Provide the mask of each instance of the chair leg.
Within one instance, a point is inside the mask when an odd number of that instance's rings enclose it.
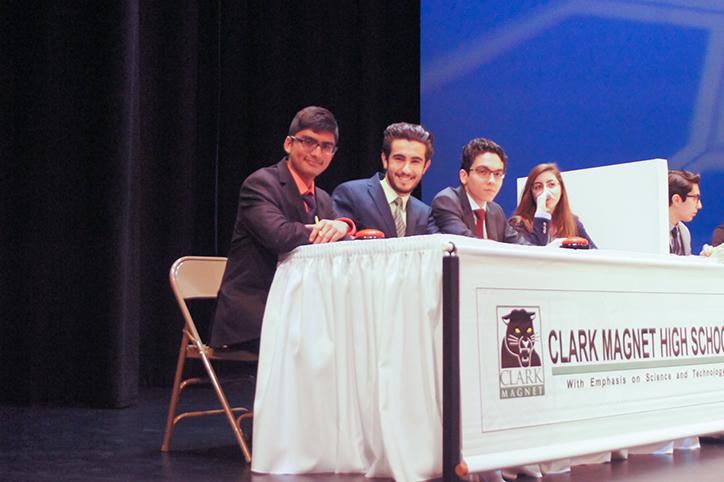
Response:
[[[180,388],[186,357],[187,349],[189,338],[186,332],[184,330],[181,342],[174,381],[169,408],[165,430],[161,450],[163,452],[168,452],[173,430],[175,425],[174,421],[178,399],[180,394]]]
[[[201,350],[201,358],[215,391],[224,411],[229,424],[233,432],[239,446],[247,463],[251,464],[251,454],[243,434],[239,426],[237,425],[235,417],[221,388],[217,377],[211,364],[205,353]]]

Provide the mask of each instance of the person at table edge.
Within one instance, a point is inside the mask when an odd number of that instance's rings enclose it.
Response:
[[[684,170],[670,170],[668,174],[669,222],[669,243],[670,253],[682,256],[691,255],[691,235],[684,222],[690,222],[702,207],[700,187],[700,175]]]

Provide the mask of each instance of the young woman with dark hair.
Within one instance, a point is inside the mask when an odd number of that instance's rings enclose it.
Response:
[[[567,194],[559,168],[554,162],[535,165],[528,175],[519,204],[515,213],[509,221],[510,225],[534,244],[536,238],[532,235],[533,221],[534,217],[540,217],[540,213],[546,213],[551,217],[546,228],[549,241],[556,238],[579,237],[585,238],[589,243],[590,248],[596,248],[595,244],[589,236],[580,220],[572,212],[570,208]]]

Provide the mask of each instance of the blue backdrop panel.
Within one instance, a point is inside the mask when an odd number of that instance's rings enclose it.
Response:
[[[660,157],[669,159],[669,168],[683,168],[702,173],[703,209],[689,226],[693,236],[693,250],[698,252],[724,217],[724,5],[704,8],[697,1],[547,1],[441,2],[423,0],[421,7],[421,121],[436,137],[436,154],[423,182],[424,200],[429,203],[435,194],[448,185],[457,185],[461,148],[471,137],[489,137],[500,143],[509,155],[508,175],[497,200],[510,216],[516,205],[515,178],[526,175],[539,162],[557,162],[563,170],[569,170]],[[624,196],[636,203],[636,192],[619,192],[611,185],[611,196]]]

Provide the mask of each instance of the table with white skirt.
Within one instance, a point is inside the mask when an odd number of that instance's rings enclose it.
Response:
[[[263,324],[254,412],[252,471],[259,473],[291,474],[314,473],[356,473],[371,477],[391,477],[402,481],[425,480],[441,476],[442,464],[442,261],[454,244],[493,255],[559,259],[570,255],[557,248],[522,247],[443,234],[384,240],[353,241],[299,247],[280,261],[268,298]],[[541,264],[531,263],[532,273]]]

